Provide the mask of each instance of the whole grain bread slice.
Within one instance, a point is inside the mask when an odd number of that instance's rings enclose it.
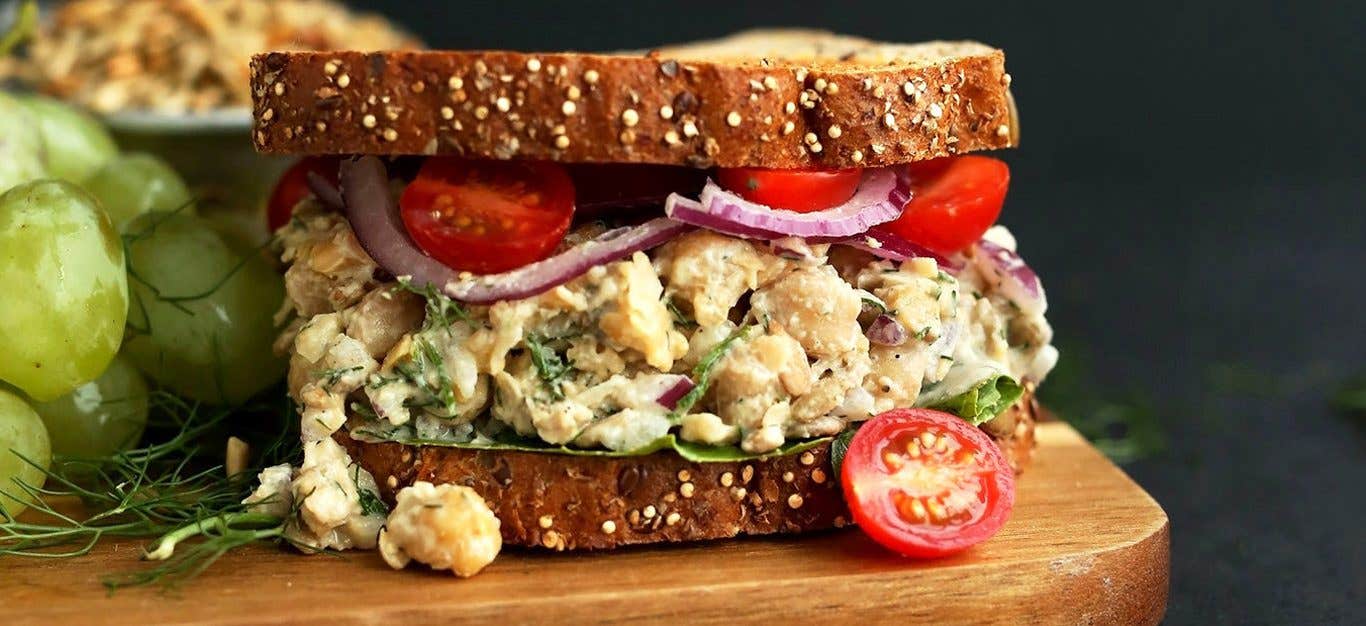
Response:
[[[796,533],[842,526],[851,522],[832,463],[830,443],[796,454],[743,462],[693,463],[670,451],[635,457],[600,457],[359,442],[342,433],[336,436],[354,459],[376,477],[383,498],[392,503],[396,491],[416,481],[461,484],[477,490],[499,518],[504,543],[558,550],[607,549],[634,544],[693,541],[779,533]],[[1034,428],[1039,410],[1031,391],[1003,416],[1012,426],[993,436],[1018,474],[1029,463],[1035,445]]]
[[[257,55],[251,64],[255,145],[260,152],[283,154],[459,155],[500,159],[543,159],[567,162],[633,162],[707,167],[757,166],[779,168],[879,166],[1015,145],[1018,133],[1002,51],[973,41],[891,44],[811,30],[757,30],[709,41],[633,53],[601,54],[492,51],[282,52]]]

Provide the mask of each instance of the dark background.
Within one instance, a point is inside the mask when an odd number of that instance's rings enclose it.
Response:
[[[1002,156],[1013,166],[1012,189],[1002,220],[1016,232],[1025,256],[1044,278],[1064,360],[1057,385],[1091,398],[1056,397],[1073,420],[1114,413],[1159,426],[1166,450],[1126,463],[1125,469],[1167,508],[1173,529],[1170,623],[1366,623],[1366,504],[1366,421],[1330,407],[1329,399],[1346,378],[1366,372],[1366,225],[1362,149],[1366,142],[1365,8],[1359,3],[1229,1],[1218,3],[1053,1],[989,5],[983,2],[703,1],[677,3],[524,0],[499,2],[409,2],[351,1],[397,18],[433,47],[549,50],[638,48],[723,34],[748,26],[805,25],[893,41],[970,37],[1004,48],[1022,118],[1023,146]]]

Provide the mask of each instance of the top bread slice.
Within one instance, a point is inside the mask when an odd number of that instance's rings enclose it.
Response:
[[[255,146],[260,152],[280,154],[460,155],[479,158],[664,164],[697,167],[837,168],[882,166],[1015,145],[1018,133],[1002,51],[973,41],[890,44],[810,30],[757,30],[712,41],[659,48],[648,52],[604,54],[484,51],[280,52],[257,55],[251,64]]]

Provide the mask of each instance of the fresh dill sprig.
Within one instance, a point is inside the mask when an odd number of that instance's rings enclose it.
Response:
[[[56,458],[49,469],[25,458],[47,476],[43,488],[19,483],[22,493],[6,492],[33,509],[22,521],[0,514],[0,556],[61,558],[87,555],[101,539],[112,537],[157,539],[145,558],[167,560],[156,567],[108,579],[109,588],[158,582],[170,587],[197,575],[227,551],[254,541],[280,538],[285,520],[249,511],[241,502],[249,491],[256,472],[250,470],[228,478],[220,459],[229,432],[261,443],[255,470],[294,456],[299,445],[288,427],[288,418],[276,424],[266,417],[282,415],[269,405],[255,404],[237,408],[209,408],[162,391],[153,391],[148,440],[164,440],[102,457]],[[78,499],[84,512],[79,515],[64,514],[60,502]],[[197,536],[203,540],[177,550],[177,545]]]
[[[225,554],[233,550],[259,541],[279,539],[283,534],[283,520],[274,516],[249,513],[241,513],[233,515],[221,515],[192,523],[165,535],[157,542],[158,548],[147,553],[144,558],[162,561],[157,566],[105,577],[102,584],[111,591],[125,587],[160,584],[169,588],[198,576]],[[196,536],[203,540],[175,553],[175,543]]]

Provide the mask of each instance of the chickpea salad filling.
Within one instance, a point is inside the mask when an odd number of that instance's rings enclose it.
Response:
[[[666,447],[728,446],[745,455],[770,454],[796,442],[838,434],[850,425],[894,407],[939,406],[991,431],[1010,427],[991,422],[1020,396],[1021,383],[1041,381],[1057,358],[1042,310],[1028,313],[1000,291],[978,250],[968,250],[962,270],[952,275],[926,256],[895,263],[854,248],[828,244],[803,245],[796,251],[699,229],[625,259],[599,266],[536,297],[469,306],[401,279],[378,280],[384,273],[360,245],[345,218],[309,200],[281,232],[289,313],[297,316],[278,345],[290,354],[289,392],[302,409],[305,439],[320,441],[343,427],[359,438],[439,445],[502,446],[625,454],[642,453]],[[565,237],[564,246],[589,240],[607,228],[596,221],[576,228]],[[869,333],[888,320],[906,331],[896,343],[870,340]],[[660,399],[687,377],[704,381],[671,407]],[[1010,233],[999,226],[987,236],[1013,249]]]

